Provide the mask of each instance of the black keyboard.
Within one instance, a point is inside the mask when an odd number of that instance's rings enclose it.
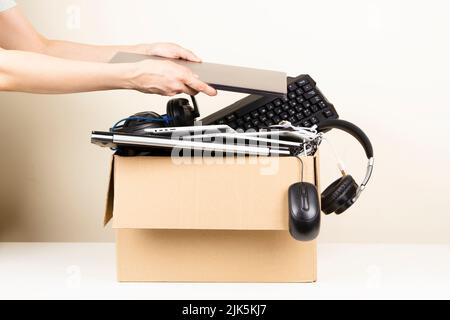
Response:
[[[236,130],[258,130],[278,124],[283,121],[290,121],[294,126],[305,127],[311,127],[320,123],[328,119],[338,119],[339,117],[333,105],[328,101],[317,87],[315,81],[308,75],[303,75],[296,78],[288,78],[288,95],[282,98],[266,97],[251,95],[224,109],[203,119],[203,125],[219,125],[226,124]]]

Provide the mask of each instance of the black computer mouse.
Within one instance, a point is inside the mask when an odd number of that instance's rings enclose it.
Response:
[[[321,209],[318,191],[315,185],[308,183],[298,183],[291,186],[289,190],[289,226],[290,232],[293,238],[300,241],[311,241],[316,239],[320,233],[321,217]]]

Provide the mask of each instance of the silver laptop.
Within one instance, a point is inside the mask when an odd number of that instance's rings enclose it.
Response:
[[[221,143],[185,140],[181,139],[172,139],[172,137],[152,135],[135,135],[118,133],[104,132],[92,132],[91,138],[91,142],[99,146],[116,149],[120,147],[126,147],[131,148],[135,147],[155,149],[183,149],[194,150],[229,153],[247,155],[256,155],[263,156],[280,155],[289,156],[291,153],[289,147],[279,146],[275,140],[276,147],[267,146],[267,144],[259,145],[254,141],[249,143],[248,142],[231,144]]]
[[[277,95],[282,96],[287,94],[287,74],[282,72],[263,70],[226,65],[209,63],[198,63],[182,60],[170,59],[131,53],[119,52],[113,58],[110,63],[132,63],[141,61],[146,59],[161,60],[169,60],[186,67],[190,69],[199,76],[201,80],[218,90],[230,91],[234,92],[261,95]]]

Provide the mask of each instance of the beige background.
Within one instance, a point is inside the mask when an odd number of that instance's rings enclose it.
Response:
[[[326,95],[337,106],[342,118],[355,122],[367,131],[375,145],[377,164],[373,181],[359,203],[348,215],[324,218],[321,242],[371,242],[450,243],[450,210],[447,204],[450,154],[448,127],[450,101],[448,90],[450,78],[449,58],[450,3],[446,1],[290,1],[221,1],[18,0],[23,9],[38,29],[50,37],[101,44],[164,41],[178,42],[192,49],[208,61],[288,71],[292,75],[308,73],[315,78]],[[0,112],[2,119],[0,130],[0,241],[109,241],[113,239],[112,233],[101,226],[110,152],[90,145],[90,130],[108,128],[117,119],[149,108],[163,113],[167,99],[133,92],[107,92],[59,96],[0,93]],[[334,132],[331,136],[351,171],[359,180],[364,175],[365,158],[356,142],[342,134]],[[222,93],[216,98],[200,97],[201,111],[205,116],[235,101],[241,95]],[[323,183],[328,184],[339,175],[326,145],[322,151]]]

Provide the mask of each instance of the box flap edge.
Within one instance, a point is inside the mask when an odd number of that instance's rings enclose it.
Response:
[[[106,227],[113,217],[114,205],[114,170],[115,156],[113,156],[111,161],[110,168],[110,172],[109,183],[106,201],[105,206],[104,220],[103,223],[104,227]]]

